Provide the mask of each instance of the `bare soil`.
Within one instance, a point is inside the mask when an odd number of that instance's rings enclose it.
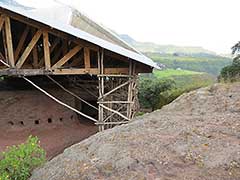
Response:
[[[45,151],[46,149],[48,159],[50,159],[55,156],[63,152],[64,149],[74,144],[79,142],[84,139],[96,133],[97,129],[93,124],[82,124],[78,122],[72,122],[67,125],[53,125],[46,127],[42,127],[39,129],[26,129],[22,131],[23,130],[5,130],[1,129],[0,132],[0,151],[5,151],[7,146],[16,145],[25,142],[29,135],[37,136],[40,140],[41,147],[43,147]]]

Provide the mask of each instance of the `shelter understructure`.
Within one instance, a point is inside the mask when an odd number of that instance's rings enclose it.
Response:
[[[117,125],[128,123],[136,114],[139,107],[137,95],[138,91],[137,86],[139,73],[151,73],[153,68],[157,66],[152,61],[121,40],[110,32],[81,14],[72,13],[71,20],[66,23],[60,22],[59,24],[52,19],[47,19],[48,14],[32,9],[27,9],[20,7],[16,7],[0,3],[0,76],[23,78],[35,87],[58,103],[76,112],[80,117],[84,117],[93,121],[99,127],[99,131],[110,128]],[[43,76],[47,77],[46,78],[64,91],[75,97],[75,103],[74,107],[63,102],[52,94],[48,93],[44,86],[41,87],[34,81]],[[88,30],[80,28],[89,26]],[[88,112],[83,111],[87,108]],[[75,25],[71,24],[75,21]],[[77,92],[75,90],[84,92]]]

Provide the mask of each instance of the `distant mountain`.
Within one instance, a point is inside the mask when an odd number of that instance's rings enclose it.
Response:
[[[138,50],[144,53],[145,52],[157,53],[168,54],[175,54],[173,53],[182,54],[203,54],[201,55],[207,54],[216,55],[216,53],[212,51],[207,50],[201,47],[188,46],[184,46],[166,45],[161,45],[150,42],[140,42],[133,39],[133,38],[126,34],[120,34],[119,36],[125,41],[129,44],[136,48]]]

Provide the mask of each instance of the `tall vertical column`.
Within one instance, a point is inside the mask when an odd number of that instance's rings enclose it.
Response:
[[[99,82],[99,96],[98,107],[99,111],[98,120],[100,124],[98,125],[99,129],[99,131],[103,131],[104,130],[103,115],[103,109],[101,105],[100,107],[100,103],[103,101],[102,97],[104,93],[104,76],[98,76]],[[104,72],[103,59],[104,61],[104,50],[102,47],[101,51],[98,52],[98,65],[99,75],[102,75]]]

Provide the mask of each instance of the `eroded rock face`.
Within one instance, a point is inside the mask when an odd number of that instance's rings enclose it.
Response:
[[[65,150],[64,153],[56,157],[44,166],[34,171],[31,180],[64,180],[95,179],[165,179],[172,180],[185,179],[204,180],[202,179],[213,180],[233,180],[240,179],[240,103],[240,83],[225,85],[218,84],[208,88],[200,89],[189,93],[182,96],[172,103],[162,109],[138,118],[133,122],[127,125],[123,125],[97,134]]]
[[[40,139],[42,147],[46,150],[48,158],[51,158],[62,152],[65,148],[82,140],[97,132],[97,128],[94,124],[89,122],[84,119],[78,117],[76,113],[62,106],[37,90],[31,89],[25,89],[17,90],[13,89],[5,90],[8,86],[4,87],[0,83],[0,151],[5,151],[7,146],[17,145],[23,143],[31,135],[36,136]],[[75,108],[75,98],[61,90],[52,88],[47,90],[49,92],[69,105]]]

